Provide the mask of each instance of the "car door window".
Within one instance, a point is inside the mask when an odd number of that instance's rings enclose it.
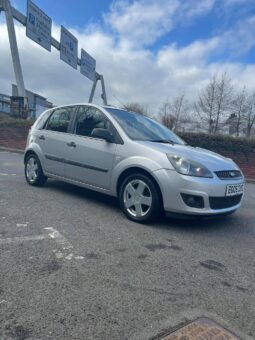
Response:
[[[91,137],[91,134],[94,128],[101,128],[108,129],[111,133],[112,131],[112,125],[111,123],[101,111],[94,107],[80,106],[78,110],[78,111],[75,128],[75,133],[78,135]]]
[[[46,125],[45,129],[48,130],[60,132],[64,132],[64,133],[68,131],[69,124],[71,120],[72,114],[75,108],[73,107],[65,107],[57,109],[53,112],[53,113],[49,118]]]

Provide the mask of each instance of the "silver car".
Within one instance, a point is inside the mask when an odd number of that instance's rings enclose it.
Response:
[[[64,181],[113,196],[118,197],[122,209],[128,218],[137,222],[143,222],[153,219],[164,211],[175,216],[186,215],[208,216],[232,213],[240,207],[244,189],[244,177],[237,165],[230,159],[204,149],[189,146],[175,134],[154,120],[136,113],[108,106],[103,107],[92,104],[75,104],[53,108],[46,111],[40,116],[31,129],[28,136],[24,159],[25,167],[25,176],[28,184],[35,186],[43,185],[48,177]]]

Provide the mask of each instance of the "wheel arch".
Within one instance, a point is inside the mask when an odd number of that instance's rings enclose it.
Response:
[[[24,155],[24,159],[23,160],[25,164],[25,162],[27,157],[32,154],[36,155],[39,159],[40,161],[40,158],[36,152],[34,150],[30,149],[26,151]]]
[[[35,143],[33,143],[29,146],[30,147],[26,149],[24,155],[24,163],[25,161],[28,156],[28,155],[33,154],[37,156],[42,166],[44,163],[44,159],[42,151],[39,145]]]
[[[145,175],[153,181],[153,182],[156,186],[159,193],[161,199],[161,203],[163,204],[163,200],[162,193],[160,186],[158,182],[152,174],[148,171],[143,168],[136,166],[125,169],[125,170],[122,171],[118,178],[116,186],[116,193],[118,198],[119,194],[119,193],[121,185],[125,178],[130,175],[135,174],[141,174]]]

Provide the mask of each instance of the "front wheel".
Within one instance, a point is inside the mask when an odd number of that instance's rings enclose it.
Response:
[[[44,176],[40,161],[39,162],[39,158],[34,154],[30,154],[25,160],[25,178],[29,185],[36,186],[41,186],[46,182],[47,178],[48,177]]]
[[[128,218],[136,222],[144,223],[156,218],[162,210],[162,206],[161,197],[159,190],[156,184],[148,176],[141,174],[132,174],[125,179],[122,183],[120,188],[119,197],[120,205],[123,211]]]

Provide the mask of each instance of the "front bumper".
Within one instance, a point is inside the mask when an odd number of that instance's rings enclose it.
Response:
[[[216,198],[225,198],[226,185],[231,184],[240,184],[245,182],[245,178],[226,180],[222,180],[214,176],[214,178],[202,178],[182,175],[174,170],[160,169],[153,173],[161,189],[163,201],[164,209],[166,212],[193,215],[210,215],[225,214],[233,212],[241,206],[242,199],[236,204],[228,208],[216,209],[212,209],[210,203],[210,197]],[[184,202],[181,196],[181,193],[192,195],[197,195],[203,197],[204,203],[204,208],[195,208],[187,206]]]

